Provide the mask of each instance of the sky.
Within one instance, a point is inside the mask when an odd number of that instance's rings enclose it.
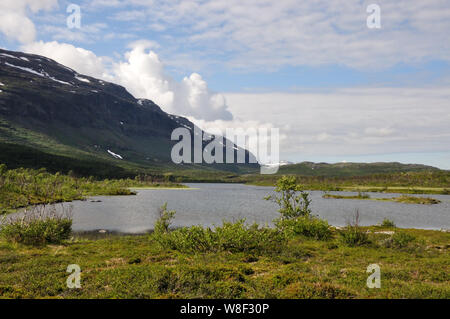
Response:
[[[182,1],[122,0],[67,1],[62,0],[1,0],[0,5],[0,48],[44,55],[85,74],[123,85],[136,97],[152,99],[169,113],[186,116],[201,127],[229,128],[270,127],[280,129],[280,159],[289,161],[352,162],[398,161],[405,163],[422,163],[450,170],[450,2],[446,0],[399,0],[395,1],[325,0],[310,1],[290,0],[186,0]],[[375,3],[380,10],[380,28],[369,28],[367,20],[375,13],[367,8]],[[67,10],[72,3],[80,7],[80,26],[74,26],[73,10]]]

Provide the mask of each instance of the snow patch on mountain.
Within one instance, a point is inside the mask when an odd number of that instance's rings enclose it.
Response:
[[[79,81],[87,83],[90,83],[90,79],[89,81],[88,79],[77,76],[74,77]]]
[[[122,160],[123,158],[122,156],[113,152],[109,150],[106,151],[115,158],[120,159]]]
[[[68,85],[73,85],[69,83],[64,81],[59,80],[51,76],[47,73],[44,71],[38,72],[30,68],[18,66],[5,62],[5,65],[15,68],[37,75],[41,77],[47,78],[53,81],[63,84]]]
[[[7,62],[5,62],[5,65],[7,65],[14,68],[20,69],[20,70],[28,72],[42,77],[46,77],[43,74],[36,71],[30,68],[23,67],[14,65]]]
[[[11,55],[4,53],[0,53],[1,56],[3,56],[11,58],[18,59],[18,58],[12,55]]]

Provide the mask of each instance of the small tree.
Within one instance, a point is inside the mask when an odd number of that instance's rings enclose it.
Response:
[[[175,210],[169,211],[167,209],[167,201],[164,205],[159,208],[159,217],[156,221],[154,227],[154,232],[157,233],[168,233],[170,225],[172,224],[172,220],[173,220],[176,213],[176,211]]]
[[[309,208],[311,201],[308,193],[301,189],[301,185],[298,185],[294,176],[283,176],[277,180],[275,191],[278,195],[274,194],[265,197],[266,200],[272,201],[278,204],[280,208],[278,210],[281,215],[281,220],[286,219],[294,219],[298,217],[311,215],[311,209]]]

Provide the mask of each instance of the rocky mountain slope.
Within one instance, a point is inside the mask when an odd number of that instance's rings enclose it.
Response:
[[[97,163],[92,167],[110,167],[118,171],[125,169],[137,171],[144,169],[156,170],[185,169],[197,168],[238,172],[252,172],[258,168],[258,164],[191,164],[176,165],[170,160],[171,149],[175,142],[170,139],[172,131],[178,127],[186,127],[193,133],[195,125],[185,118],[165,113],[160,107],[150,100],[134,98],[124,87],[81,74],[46,57],[4,50],[0,50],[0,136],[1,150],[0,161],[5,162],[10,166],[20,165],[38,167],[63,166],[63,170],[80,165],[88,169],[91,163]],[[251,154],[246,151],[247,162]]]

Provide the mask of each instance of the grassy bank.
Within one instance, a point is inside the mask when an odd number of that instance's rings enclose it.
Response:
[[[376,192],[387,193],[422,194],[437,194],[450,195],[450,171],[425,171],[423,172],[391,173],[389,174],[376,174],[361,176],[344,176],[338,177],[316,176],[310,176],[290,175],[296,178],[297,183],[301,185],[305,189],[311,190],[332,191]],[[233,178],[233,182],[242,182],[250,185],[265,186],[274,186],[279,176],[273,175],[245,175]]]
[[[416,238],[415,242],[403,248],[387,247],[383,243],[392,236],[382,233],[392,228],[369,227],[364,229],[370,231],[371,244],[354,247],[343,245],[335,230],[331,239],[323,242],[300,236],[291,239],[277,252],[231,252],[227,250],[210,252],[185,252],[163,248],[153,235],[127,236],[107,236],[103,239],[91,240],[76,238],[61,245],[50,245],[43,247],[32,247],[0,241],[0,297],[5,298],[250,298],[450,298],[449,274],[450,258],[450,234],[437,231],[417,230],[404,230],[400,231]],[[68,289],[66,285],[67,274],[66,269],[69,264],[79,264],[82,270],[81,289]],[[381,289],[370,289],[366,287],[367,265],[377,263],[381,269]]]
[[[363,194],[359,193],[358,195],[347,195],[325,194],[321,197],[328,199],[350,199],[367,200],[388,201],[401,203],[429,205],[442,203],[440,202],[442,201],[428,197],[421,197],[407,196],[405,195],[397,197],[387,198],[373,198],[367,194]]]
[[[93,178],[78,177],[72,174],[64,175],[58,173],[52,174],[43,169],[39,170],[27,169],[20,168],[18,169],[8,170],[5,165],[0,164],[0,214],[8,213],[20,208],[32,205],[62,202],[84,199],[86,196],[103,195],[132,195],[136,193],[129,188],[136,187],[170,188],[177,187],[186,187],[180,184],[150,179],[144,176],[137,177],[133,179],[111,179],[97,180]]]

